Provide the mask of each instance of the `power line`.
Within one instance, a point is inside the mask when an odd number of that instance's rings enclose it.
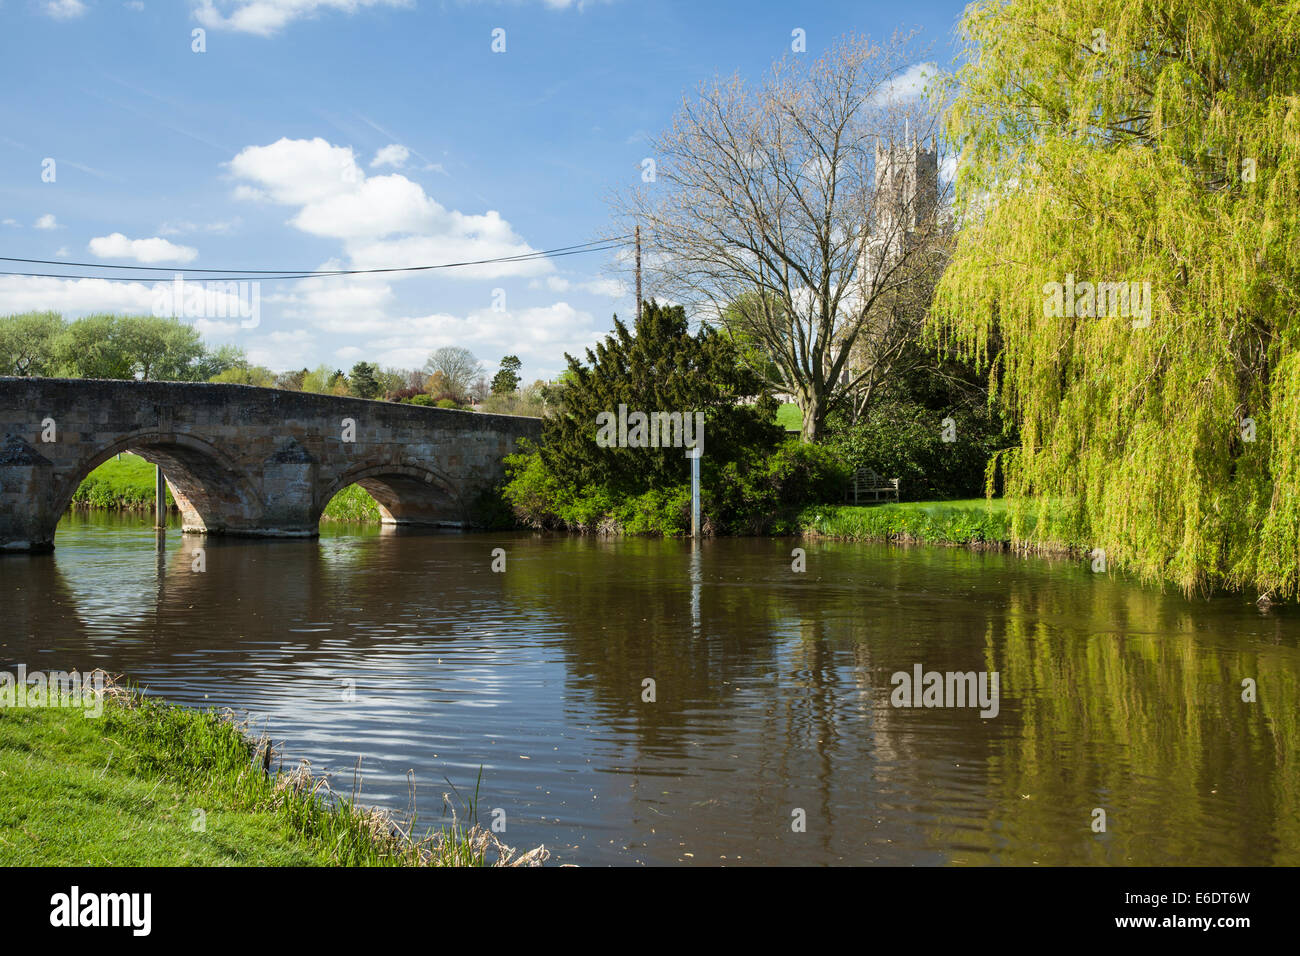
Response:
[[[58,274],[16,271],[0,271],[0,276],[41,277],[71,279],[102,279],[106,281],[163,281],[177,275],[223,273],[235,273],[212,278],[207,281],[239,281],[252,278],[270,281],[427,271],[468,266],[531,261],[612,250],[622,247],[630,236],[620,236],[580,244],[508,256],[419,266],[345,270],[247,270],[225,269],[188,269],[169,267],[127,266],[7,257],[0,257],[0,262],[47,265],[70,268],[113,269],[166,274],[138,276],[110,276],[91,274]]]

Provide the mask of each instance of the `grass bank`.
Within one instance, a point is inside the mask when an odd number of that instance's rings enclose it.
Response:
[[[1011,518],[1006,500],[966,499],[953,501],[892,503],[865,506],[833,505],[810,506],[799,512],[798,523],[802,533],[809,536],[848,540],[887,541],[1012,550]],[[1050,515],[1040,533],[1037,521],[1031,521],[1031,534],[1015,550],[1038,553],[1074,554],[1087,550],[1087,545],[1072,540],[1062,525]]]
[[[269,740],[252,740],[230,716],[178,707],[110,685],[101,717],[94,718],[78,707],[0,708],[0,866],[106,865],[123,866],[197,865],[312,866],[459,866],[540,864],[548,854],[541,848],[517,857],[481,827],[456,825],[415,836],[418,819],[402,826],[388,812],[360,807],[305,770],[273,771]]]
[[[134,454],[124,453],[110,459],[91,472],[80,484],[72,499],[72,506],[95,509],[128,510],[153,510],[155,498],[155,466]],[[174,508],[173,497],[168,489],[166,493],[168,508]]]

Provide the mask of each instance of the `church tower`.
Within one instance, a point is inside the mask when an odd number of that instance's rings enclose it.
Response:
[[[882,148],[878,140],[875,145],[874,182],[875,221],[872,231],[872,254],[893,258],[900,256],[917,234],[928,230],[935,212],[938,193],[938,170],[937,149],[933,139],[928,145],[920,143],[909,132],[905,132],[903,145],[891,143]]]

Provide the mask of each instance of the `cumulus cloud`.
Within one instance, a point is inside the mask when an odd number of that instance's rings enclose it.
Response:
[[[371,168],[389,165],[399,168],[405,165],[410,156],[410,150],[405,146],[398,144],[390,144],[377,151],[370,164]]]
[[[535,252],[496,210],[471,215],[443,207],[418,184],[398,173],[367,176],[350,147],[335,146],[320,137],[309,140],[282,139],[269,145],[246,147],[228,164],[238,183],[235,197],[297,207],[289,224],[311,235],[339,239],[354,269],[419,266],[517,256]],[[491,263],[447,270],[446,275],[467,279],[544,275],[554,270],[549,260]]]
[[[92,254],[103,259],[132,259],[147,264],[163,262],[188,263],[198,256],[197,250],[190,247],[177,245],[165,239],[157,237],[145,239],[130,239],[121,233],[114,233],[108,236],[92,238],[88,246]]]
[[[364,9],[380,7],[410,8],[414,6],[414,0],[192,0],[196,19],[205,27],[216,29],[226,29],[269,37],[277,33],[292,21],[331,11],[352,14]],[[551,10],[582,9],[593,0],[539,0],[543,6]],[[80,0],[50,0],[51,6],[67,3],[80,5]]]
[[[71,19],[79,17],[87,12],[87,8],[83,0],[46,0],[42,5],[42,10],[48,15],[56,19]]]
[[[612,278],[602,278],[580,281],[575,281],[559,276],[548,276],[545,280],[544,285],[549,291],[561,293],[573,290],[585,291],[591,294],[611,298],[621,298],[630,292],[622,281]],[[539,283],[535,281],[529,285],[535,288],[541,287]]]
[[[488,307],[462,316],[444,313],[396,318],[386,322],[382,333],[366,341],[365,352],[376,356],[381,364],[399,367],[419,367],[431,351],[446,345],[467,347],[481,358],[510,353],[520,357],[533,375],[553,378],[564,369],[563,353],[581,355],[609,331],[608,321],[599,322],[590,314],[560,300],[552,305],[497,312]]]
[[[314,16],[323,11],[334,11],[352,14],[362,9],[380,6],[397,7],[413,7],[411,0],[198,0],[194,13],[200,24],[210,29],[226,29],[263,36],[272,36],[294,20]]]
[[[56,218],[53,214],[44,214],[34,224],[35,228],[42,230],[54,230],[59,228]]]
[[[10,276],[0,278],[0,310],[13,313],[50,310],[68,314],[91,312],[150,313],[153,301],[153,283],[115,282],[99,279],[68,280],[52,278]]]
[[[159,234],[165,236],[180,235],[197,232],[204,232],[223,235],[230,234],[241,225],[241,220],[238,216],[233,219],[203,223],[197,223],[187,220],[169,221],[162,224],[159,228]]]
[[[938,75],[938,67],[936,62],[921,62],[910,66],[877,89],[871,99],[875,104],[898,103],[919,98],[925,90],[926,85],[934,80]]]

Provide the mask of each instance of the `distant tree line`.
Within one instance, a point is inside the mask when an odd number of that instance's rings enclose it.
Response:
[[[550,387],[542,380],[522,388],[519,374],[522,364],[517,356],[505,356],[490,385],[480,362],[469,349],[451,346],[435,349],[421,369],[390,368],[358,360],[349,371],[327,365],[281,372],[250,362],[244,350],[234,345],[206,346],[196,328],[176,318],[95,314],[69,321],[57,312],[45,311],[0,317],[0,375],[227,383],[463,409],[477,407],[486,412],[536,416],[545,414]]]

